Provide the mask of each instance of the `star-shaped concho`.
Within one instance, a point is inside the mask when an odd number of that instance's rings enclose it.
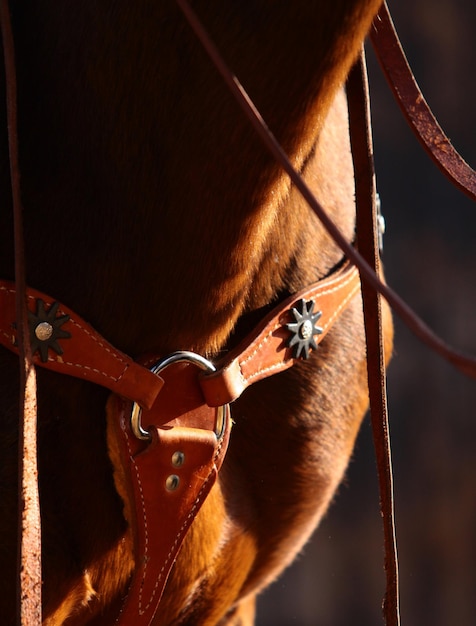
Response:
[[[48,350],[52,349],[59,355],[63,354],[63,350],[59,344],[57,339],[70,338],[71,334],[60,327],[70,319],[70,315],[64,315],[56,317],[57,311],[59,307],[59,303],[55,302],[51,305],[48,311],[46,311],[43,299],[37,299],[36,304],[36,315],[28,310],[28,316],[32,354],[39,353],[42,362],[47,362],[48,358]]]
[[[317,343],[314,337],[322,333],[324,329],[314,324],[321,318],[322,311],[313,312],[315,303],[311,300],[306,302],[305,300],[301,299],[296,306],[291,309],[295,322],[286,324],[286,328],[292,333],[287,343],[288,347],[294,347],[293,357],[297,359],[301,356],[306,360],[309,356],[310,349],[317,349]]]

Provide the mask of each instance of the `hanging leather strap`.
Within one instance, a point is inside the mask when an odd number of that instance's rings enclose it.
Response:
[[[18,152],[17,117],[17,90],[14,45],[8,0],[0,0],[0,14],[5,72],[9,157],[13,209],[15,264],[15,279],[17,286],[15,302],[18,337],[20,376],[18,465],[19,469],[18,524],[17,601],[18,623],[22,626],[39,626],[41,622],[41,523],[38,484],[37,451],[37,409],[35,369],[33,365],[29,335],[26,302],[25,258],[23,246],[23,236],[22,209]]]
[[[396,626],[400,625],[399,604],[398,565],[395,529],[392,467],[387,406],[386,381],[386,365],[381,303],[381,295],[363,281],[362,293],[367,354],[367,364],[370,410],[379,484],[380,502],[384,534],[386,589],[383,609],[386,626]],[[357,244],[359,251],[373,269],[377,275],[381,275],[379,247],[377,228],[376,196],[367,76],[364,53],[362,52],[359,62],[354,66],[349,75],[347,85],[347,94],[349,106],[350,135],[354,168],[356,203]]]
[[[370,36],[377,57],[388,82],[399,105],[414,133],[433,161],[444,175],[456,186],[473,200],[476,200],[476,172],[469,166],[455,149],[435,118],[424,97],[413,75],[395,29],[387,4],[383,4],[373,23]]]

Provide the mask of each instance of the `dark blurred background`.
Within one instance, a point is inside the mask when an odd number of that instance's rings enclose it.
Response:
[[[402,626],[474,626],[476,619],[476,382],[463,377],[420,344],[396,319],[396,350],[388,375],[389,406],[394,466],[398,546],[400,563]],[[403,120],[368,47],[378,191],[387,225],[384,258],[388,282],[414,307],[428,324],[451,344],[476,356],[476,206],[448,183],[424,153]],[[382,534],[378,503],[375,463],[368,417],[363,425],[349,471],[331,509],[299,560],[261,599],[258,605],[258,626],[372,626],[382,624],[381,607],[384,589]],[[413,70],[434,113],[460,153],[476,168],[476,3],[465,0],[403,0],[389,4]]]

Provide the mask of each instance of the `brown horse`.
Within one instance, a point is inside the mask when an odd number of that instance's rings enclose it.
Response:
[[[238,342],[271,305],[316,280],[328,276],[342,261],[342,255],[277,165],[266,153],[173,2],[83,1],[79,3],[34,0],[26,6],[11,5],[18,84],[19,136],[28,284],[75,310],[114,345],[134,358],[147,353],[165,355],[176,350],[192,350],[213,360]],[[229,449],[218,481],[193,524],[172,571],[153,624],[253,624],[255,595],[289,564],[323,515],[344,473],[367,402],[363,324],[360,297],[355,297],[309,360],[249,388],[232,408],[234,425]],[[343,84],[381,0],[240,3],[229,0],[218,3],[198,1],[193,5],[220,50],[254,100],[278,140],[349,241],[354,240],[354,192]],[[43,624],[107,624],[105,614],[126,589],[135,566],[123,502],[116,489],[106,436],[106,390],[90,383],[42,370],[38,372],[39,416],[39,463],[43,549]],[[18,374],[17,357],[1,348],[2,392],[0,398],[0,486],[1,622],[7,626],[15,622]],[[12,224],[9,211],[1,212],[0,278],[13,280]],[[10,197],[5,109],[1,110],[1,193],[4,200]],[[390,341],[390,319],[385,327]]]

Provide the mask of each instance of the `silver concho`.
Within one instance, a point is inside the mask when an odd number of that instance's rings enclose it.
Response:
[[[70,319],[70,315],[58,315],[59,304],[56,302],[52,303],[48,310],[45,303],[41,298],[36,299],[36,312],[28,311],[28,320],[30,332],[31,349],[33,354],[38,353],[42,362],[48,362],[48,351],[52,350],[59,355],[63,354],[63,349],[57,340],[71,338],[71,333],[61,328]]]
[[[317,343],[315,337],[323,333],[323,329],[315,325],[322,315],[321,311],[314,312],[314,308],[315,304],[313,300],[306,301],[302,299],[290,311],[295,321],[291,323],[286,324],[286,328],[290,331],[291,335],[287,342],[287,346],[294,348],[293,355],[296,359],[301,357],[305,359],[309,358],[310,350],[317,348]]]

